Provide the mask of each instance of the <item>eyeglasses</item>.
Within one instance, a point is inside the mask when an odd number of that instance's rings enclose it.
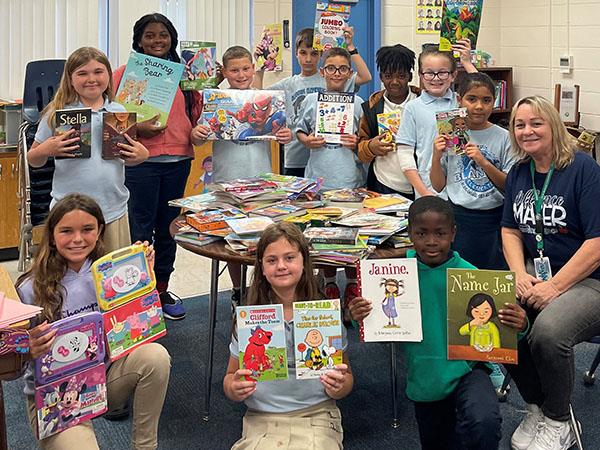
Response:
[[[451,72],[445,71],[441,71],[439,72],[421,72],[422,77],[427,81],[433,81],[437,76],[439,80],[444,81],[450,78]]]
[[[342,75],[346,75],[350,73],[351,69],[349,66],[344,65],[337,67],[333,65],[328,65],[322,68],[325,72],[325,73],[329,75],[333,75],[337,72],[338,72]]]

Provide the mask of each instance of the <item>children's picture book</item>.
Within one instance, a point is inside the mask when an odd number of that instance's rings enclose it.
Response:
[[[288,368],[286,338],[283,311],[283,305],[279,304],[268,305],[240,306],[236,308],[239,354],[239,369],[247,369],[252,371],[252,375],[244,377],[249,381],[274,381],[288,379]]]
[[[159,114],[157,122],[160,126],[166,125],[170,110],[184,70],[184,65],[148,55],[135,52],[131,52],[116,95],[115,101],[123,105],[128,111],[137,113],[137,122],[148,120]]]
[[[440,36],[439,51],[452,51],[451,46],[461,39],[466,38],[470,39],[472,51],[476,49],[477,40],[480,26],[483,4],[483,0],[445,0],[443,3]]]
[[[419,342],[423,340],[418,275],[416,258],[398,258],[396,259],[371,259],[361,260],[358,266],[358,284],[362,296],[372,301],[373,309],[360,325],[360,334],[362,342],[383,342],[392,341]]]
[[[105,112],[103,115],[103,131],[102,154],[102,159],[113,159],[121,157],[121,148],[116,144],[130,144],[124,135],[128,135],[132,140],[137,140],[137,132],[136,113],[124,112]]]
[[[333,47],[345,47],[344,31],[343,27],[347,25],[350,15],[351,6],[349,5],[319,1],[316,4],[316,12],[314,30],[313,48],[319,51],[326,51]]]
[[[356,245],[358,237],[358,228],[340,227],[314,227],[312,226],[304,230],[304,235],[310,244],[316,243],[331,244]]]
[[[0,328],[0,356],[12,353],[24,354],[29,352],[29,334],[26,329],[18,328]]]
[[[267,217],[248,217],[250,218],[230,219],[226,220],[227,225],[231,228],[234,233],[241,236],[251,234],[259,234],[270,225],[271,225],[275,222],[271,218]]]
[[[341,143],[341,135],[354,133],[354,103],[355,93],[320,92],[318,94],[315,124],[316,122],[315,136],[323,136],[327,143]]]
[[[277,222],[285,219],[289,217],[302,215],[307,211],[303,208],[295,205],[291,203],[277,203],[279,204],[274,204],[264,207],[252,210],[249,214],[249,216],[257,216],[268,217]]]
[[[399,129],[401,121],[402,114],[402,110],[396,110],[387,113],[383,113],[377,114],[378,134],[382,134],[387,133],[392,136],[392,143]]]
[[[256,66],[257,70],[261,70],[269,72],[274,71],[282,71],[282,65],[283,33],[283,28],[281,23],[264,25],[259,39],[256,45],[254,55],[256,62]]]
[[[456,108],[448,111],[441,111],[436,113],[436,119],[438,134],[442,135],[446,135],[446,150],[458,155],[464,153],[469,140],[469,132],[467,124],[467,113],[466,108]]]
[[[498,316],[498,310],[504,307],[504,303],[515,303],[516,299],[515,286],[515,273],[508,271],[453,269],[447,269],[448,334],[448,359],[470,360],[514,364],[518,364],[517,339],[517,331],[500,323]]]
[[[214,88],[218,86],[216,68],[216,42],[192,41],[180,41],[181,56],[185,65],[183,78],[180,82],[180,86],[182,90],[201,90],[207,88]]]
[[[203,93],[203,109],[199,123],[207,126],[211,129],[207,139],[212,140],[274,140],[276,132],[281,128],[286,126],[285,101],[284,91],[272,90],[205,89]]]
[[[114,251],[96,260],[92,265],[92,270],[98,303],[101,310],[105,312],[153,290],[156,284],[154,272],[146,257],[144,245],[138,244]]]
[[[149,293],[136,298],[107,312],[103,313],[104,328],[107,340],[109,357],[112,362],[126,355],[141,345],[153,341],[166,334],[166,329],[160,299],[157,291],[153,290]]]
[[[103,362],[105,353],[104,338],[102,323],[102,315],[98,312],[90,312],[58,320],[50,324],[51,329],[57,330],[52,348],[45,354],[35,359],[34,367],[35,383],[39,386],[46,385],[66,376],[71,375],[84,369]]]
[[[178,199],[171,200],[168,202],[169,206],[177,207],[192,211],[199,212],[204,210],[209,209],[210,205],[216,201],[214,194],[206,192],[208,193],[204,193]]]
[[[333,369],[335,365],[342,363],[343,340],[340,302],[339,298],[322,300],[295,302],[293,306],[293,311],[296,375],[296,379],[313,379],[318,378],[324,373]]]
[[[34,305],[30,305],[22,303],[20,301],[8,298],[4,292],[0,291],[0,328],[5,328],[10,325],[15,324],[36,316],[44,308]]]
[[[185,215],[186,222],[198,231],[202,232],[227,228],[228,226],[226,219],[241,219],[246,217],[244,213],[237,208],[232,206],[225,208],[221,208],[202,211]]]
[[[55,115],[55,127],[54,136],[60,136],[73,129],[76,131],[68,138],[70,139],[78,137],[80,140],[76,144],[80,147],[70,152],[76,158],[91,158],[91,108],[79,108],[77,109],[68,109],[56,110]],[[68,159],[71,157],[65,156],[59,156],[55,159]]]
[[[100,363],[75,374],[64,377],[45,385],[36,387],[34,397],[37,415],[37,431],[38,439],[43,439],[107,412],[106,376],[106,369],[104,364]]]

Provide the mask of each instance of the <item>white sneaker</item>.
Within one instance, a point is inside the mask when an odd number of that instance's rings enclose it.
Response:
[[[533,441],[538,429],[544,422],[544,416],[540,408],[534,404],[526,404],[527,411],[524,418],[514,432],[511,438],[511,448],[514,450],[527,450],[530,445]]]
[[[546,417],[545,418],[544,422],[539,429],[533,441],[527,450],[567,450],[575,444],[576,440],[575,435],[572,430],[569,421],[556,421]]]

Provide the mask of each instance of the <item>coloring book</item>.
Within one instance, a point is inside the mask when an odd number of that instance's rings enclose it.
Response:
[[[59,136],[66,133],[72,129],[76,130],[68,139],[79,137],[80,141],[76,143],[80,148],[71,151],[75,158],[91,158],[91,108],[81,108],[79,109],[70,109],[56,110],[55,115],[55,128],[54,135]],[[57,159],[71,159],[68,157],[62,156],[58,156]]]
[[[326,143],[341,143],[341,134],[354,134],[354,105],[355,93],[320,92],[318,93],[315,124],[316,122],[315,136],[324,136]]]
[[[283,307],[280,303],[273,305],[257,305],[236,307],[239,353],[239,368],[252,370],[252,376],[245,377],[249,380],[259,381],[271,381],[287,379],[288,375],[286,338],[283,314]]]
[[[442,13],[439,49],[441,51],[451,51],[451,46],[461,39],[466,38],[470,39],[472,51],[476,49],[477,40],[480,26],[482,12],[483,0],[445,0]]]
[[[372,303],[373,308],[369,316],[365,318],[360,328],[360,334],[362,342],[383,342],[392,341],[419,342],[423,340],[417,262],[415,258],[399,258],[395,259],[373,259],[361,260],[358,269],[358,282],[362,297],[369,299]]]
[[[318,378],[324,373],[332,369],[336,365],[342,363],[342,354],[343,342],[340,299],[327,299],[323,300],[297,302],[293,303],[293,311],[296,375],[296,379],[313,379]]]
[[[456,108],[451,110],[438,112],[436,114],[436,119],[438,134],[441,135],[443,134],[447,136],[446,141],[446,151],[450,151],[458,155],[464,153],[469,140],[469,132],[467,124],[467,113],[466,108]]]
[[[505,303],[515,303],[516,299],[515,286],[515,273],[508,271],[453,269],[448,269],[447,274],[448,330],[448,359],[471,360],[514,364],[518,364],[517,339],[517,331],[500,323],[497,314],[499,309],[503,308]]]
[[[326,51],[333,47],[345,47],[345,43],[343,27],[348,23],[351,8],[350,5],[345,5],[320,1],[316,5],[316,10],[314,32],[313,48],[320,51]]]
[[[283,28],[281,23],[265,25],[262,30],[260,38],[256,46],[254,55],[256,62],[256,66],[257,70],[261,70],[269,72],[282,70]]]
[[[285,95],[283,91],[272,90],[204,89],[203,94],[203,110],[199,123],[210,127],[210,132],[207,139],[212,140],[274,140],[276,132],[281,128],[286,126],[285,103]]]
[[[191,41],[180,41],[181,56],[185,63],[184,76],[180,83],[181,90],[201,90],[207,88],[213,88],[218,87],[216,69],[216,42]]]

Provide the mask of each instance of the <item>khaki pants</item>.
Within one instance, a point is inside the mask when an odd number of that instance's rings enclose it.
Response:
[[[126,212],[124,215],[112,222],[106,225],[103,241],[106,249],[106,253],[108,253],[131,245],[131,238],[128,218],[128,214]]]
[[[128,355],[118,360],[111,365],[107,373],[107,388],[108,406],[110,410],[121,409],[133,393],[133,405],[132,448],[136,450],[153,450],[157,448],[157,435],[158,425],[167,389],[170,371],[170,357],[166,349],[158,343],[149,343],[138,348]],[[86,421],[71,428],[39,441],[38,444],[42,450],[99,450],[93,428],[92,421]],[[27,401],[28,415],[31,427],[37,437],[37,423],[35,406],[33,396],[28,396]]]
[[[242,437],[233,446],[231,450],[329,450],[342,449],[343,433],[341,422],[341,414],[334,400],[327,400],[312,407],[288,413],[266,413],[248,410],[243,419]]]

